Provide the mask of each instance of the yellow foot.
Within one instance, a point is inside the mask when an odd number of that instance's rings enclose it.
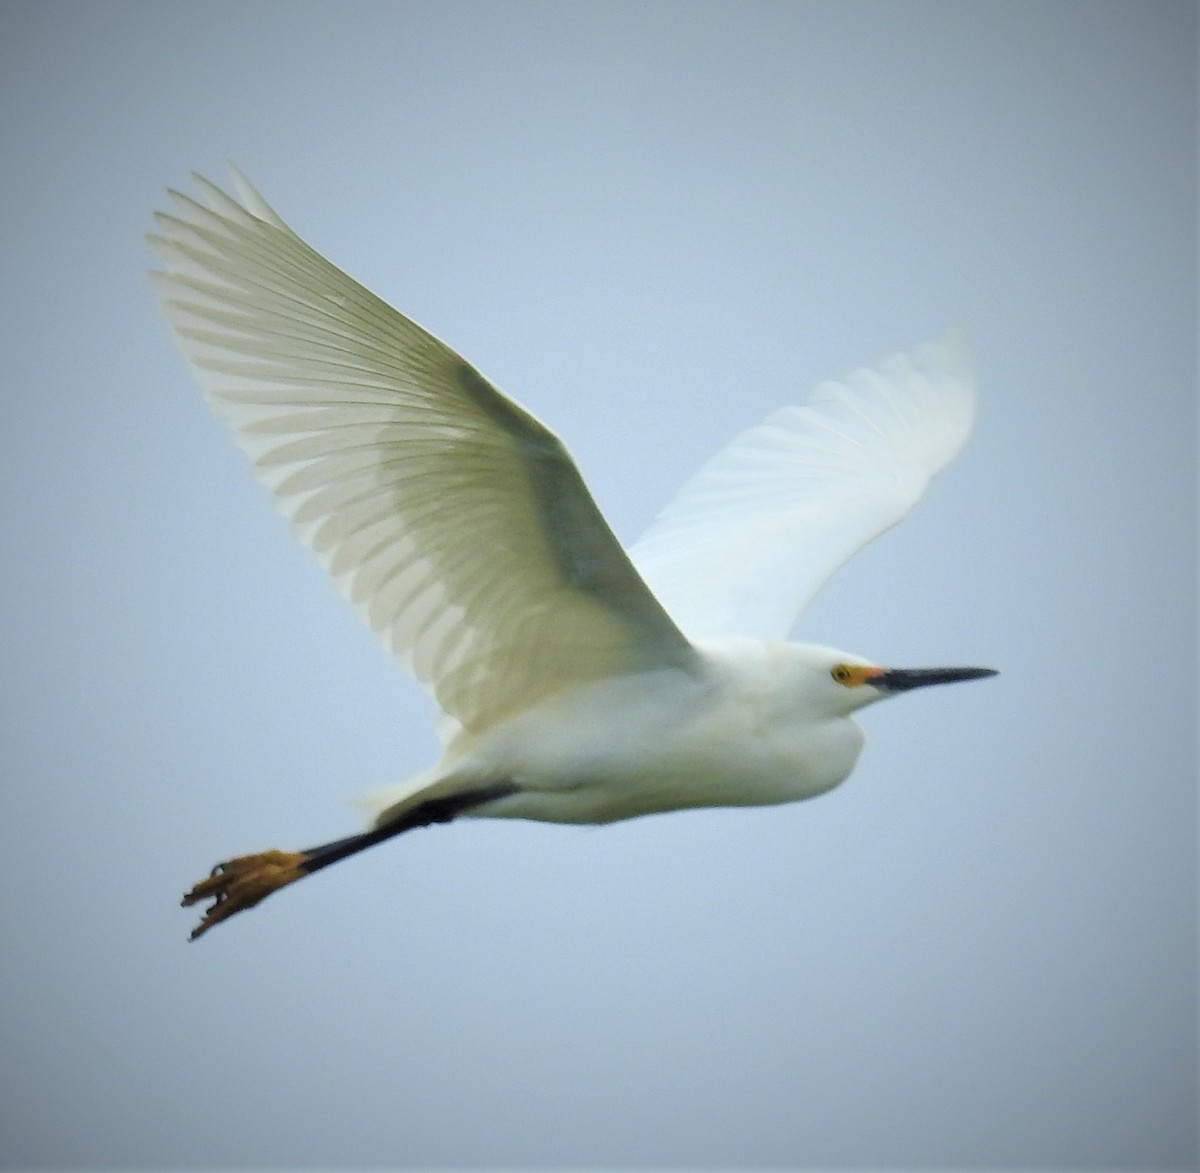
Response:
[[[200,922],[190,934],[190,939],[196,939],[210,928],[238,912],[251,908],[277,889],[295,881],[307,873],[300,868],[306,858],[304,853],[270,850],[265,852],[234,858],[217,865],[208,878],[196,884],[182,899],[181,906],[188,907],[211,897],[215,901],[204,913]]]

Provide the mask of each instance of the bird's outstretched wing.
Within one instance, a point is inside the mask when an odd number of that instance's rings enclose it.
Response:
[[[782,409],[737,437],[685,485],[629,553],[646,582],[690,639],[729,634],[781,639],[788,635],[804,605],[853,553],[903,518],[924,492],[929,480],[956,456],[970,431],[974,414],[974,380],[965,335],[956,329],[941,340],[818,387],[807,404]]]
[[[218,415],[228,422],[279,506],[380,639],[431,691],[452,722],[476,732],[556,691],[611,674],[691,661],[693,650],[646,587],[600,514],[568,454],[556,436],[439,341],[314,252],[236,172],[237,201],[198,176],[208,206],[173,191],[174,213],[160,213],[150,243],[167,267],[151,275],[167,319]]]

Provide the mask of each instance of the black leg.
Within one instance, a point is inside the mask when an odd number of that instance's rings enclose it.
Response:
[[[300,853],[305,859],[297,866],[306,874],[312,873],[406,831],[433,824],[449,822],[471,808],[517,793],[520,787],[510,781],[502,781],[472,790],[431,799],[419,804],[396,819],[372,830],[307,849]]]
[[[211,897],[214,901],[190,935],[193,940],[218,923],[239,912],[252,907],[281,887],[410,829],[450,821],[467,810],[518,792],[519,787],[511,781],[499,781],[476,789],[426,800],[392,821],[371,830],[295,853],[275,850],[235,858],[217,865],[207,879],[197,884],[183,898],[182,905],[189,906]]]

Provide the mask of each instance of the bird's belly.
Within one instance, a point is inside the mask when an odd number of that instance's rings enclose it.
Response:
[[[655,812],[696,807],[775,804],[813,797],[837,785],[851,771],[862,744],[861,732],[850,720],[797,726],[677,673],[655,673],[633,678],[537,707],[483,741],[470,757],[518,783],[520,792],[481,809],[480,814],[573,823],[608,822]]]

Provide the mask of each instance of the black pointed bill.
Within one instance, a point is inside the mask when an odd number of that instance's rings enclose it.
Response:
[[[888,669],[871,678],[869,682],[876,687],[889,692],[900,692],[935,685],[952,683],[989,677],[997,674],[997,670],[986,668],[962,667],[907,669]]]

